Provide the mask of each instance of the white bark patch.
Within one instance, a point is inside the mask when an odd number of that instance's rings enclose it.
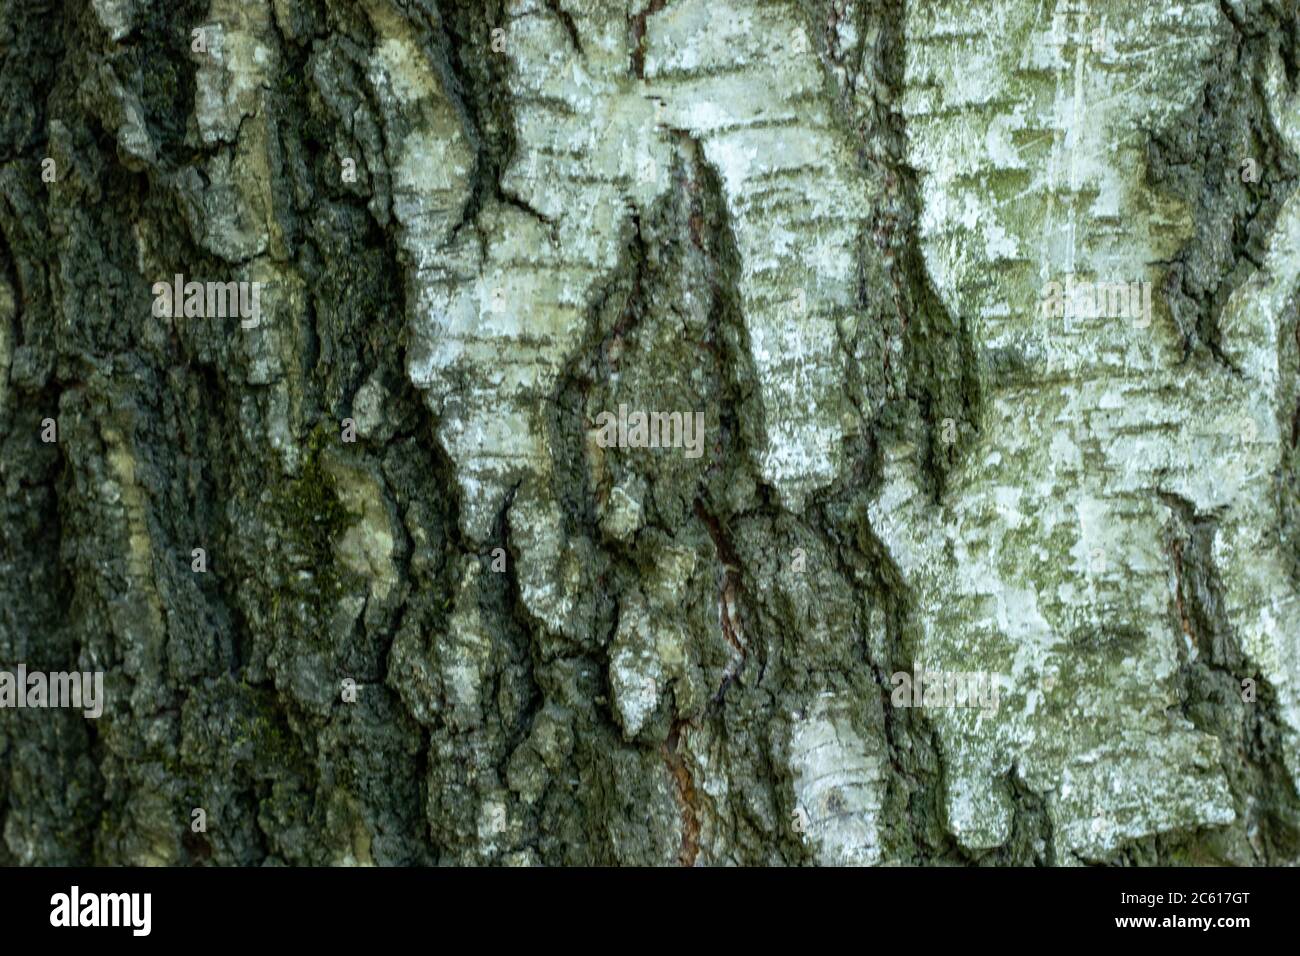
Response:
[[[987,414],[978,442],[936,509],[917,496],[915,450],[901,445],[887,450],[886,481],[872,519],[921,600],[924,657],[933,667],[978,667],[1013,676],[996,718],[951,711],[932,715],[945,749],[947,816],[955,836],[970,848],[996,847],[1009,833],[1010,811],[994,783],[1014,766],[1032,789],[1047,793],[1060,850],[1097,859],[1128,838],[1233,819],[1232,800],[1217,761],[1218,742],[1170,711],[1183,636],[1173,619],[1165,538],[1172,518],[1160,492],[1178,494],[1202,514],[1221,513],[1216,563],[1228,593],[1228,615],[1243,645],[1277,685],[1294,688],[1294,656],[1280,653],[1300,631],[1292,593],[1269,535],[1279,519],[1268,482],[1278,463],[1277,320],[1284,288],[1296,286],[1294,215],[1288,202],[1269,261],[1225,313],[1224,334],[1246,375],[1180,368],[1180,343],[1161,301],[1149,327],[1127,317],[1048,318],[1037,308],[1043,283],[1076,275],[1095,282],[1149,282],[1160,290],[1164,266],[1191,234],[1188,211],[1145,184],[1146,133],[1172,121],[1199,96],[1201,68],[1227,29],[1216,4],[1200,2],[1169,8],[1118,0],[1089,7],[1087,18],[1106,17],[1107,43],[1094,50],[1084,12],[1061,3],[1041,9],[1008,0],[990,5],[958,2],[909,6],[906,90],[910,159],[921,172],[923,253],[940,295],[955,314],[970,316],[978,348],[1014,354],[1025,371],[1013,381],[986,383]],[[1240,442],[1242,416],[1258,420],[1258,442]],[[1069,675],[1053,693],[1042,675]],[[1294,691],[1287,720],[1295,730]]]
[[[877,742],[864,739],[851,724],[849,709],[827,692],[818,697],[807,717],[795,718],[790,743],[790,766],[793,773],[796,812],[803,823],[801,838],[812,847],[819,865],[875,865],[881,861],[880,813],[884,796],[884,759]]]

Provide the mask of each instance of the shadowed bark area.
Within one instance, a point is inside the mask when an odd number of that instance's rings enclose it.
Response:
[[[103,672],[104,714],[0,704],[0,864],[1275,864],[1300,862],[1300,164],[1300,13],[1294,0],[1191,2],[1172,13],[1132,0],[1039,4],[1016,0],[112,0],[5,0],[0,23],[0,670]],[[1049,284],[1094,283],[1091,311],[1044,309]],[[1148,291],[1149,311],[1105,309],[1117,286]]]

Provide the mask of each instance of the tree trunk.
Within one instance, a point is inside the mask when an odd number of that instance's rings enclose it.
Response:
[[[0,708],[0,864],[255,864],[1300,863],[1300,11],[1295,0],[1093,1],[713,0],[3,0],[0,4],[0,669],[104,674],[102,716],[70,708]]]

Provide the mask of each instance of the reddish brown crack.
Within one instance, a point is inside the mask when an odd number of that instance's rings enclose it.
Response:
[[[703,250],[703,242],[702,238],[704,222],[702,216],[698,213],[693,212],[689,218],[689,224],[692,243],[699,249]]]
[[[633,75],[639,79],[644,79],[644,67],[645,61],[644,38],[646,30],[646,22],[649,16],[662,10],[666,4],[666,0],[652,0],[647,8],[635,17],[630,18],[629,23],[631,35],[631,67]]]
[[[632,219],[634,230],[634,243],[636,247],[636,267],[633,277],[633,288],[622,313],[610,334],[604,347],[606,359],[612,369],[616,371],[620,365],[625,335],[637,322],[644,299],[645,260],[647,251],[646,243],[643,236],[640,215],[634,212]]]
[[[1300,396],[1298,396],[1295,410],[1292,421],[1291,442],[1292,447],[1295,448],[1300,437]],[[1300,353],[1300,322],[1297,322],[1294,334],[1299,355]]]
[[[720,602],[720,620],[724,637],[732,647],[743,659],[745,650],[741,635],[743,634],[738,625],[736,615],[737,576],[733,570],[729,568],[724,574],[724,578]]]
[[[676,797],[681,812],[682,840],[678,858],[680,865],[688,867],[693,866],[698,856],[700,827],[697,794],[690,773],[680,752],[681,732],[686,722],[679,720],[673,723],[667,739],[661,746],[663,757],[673,779]]]
[[[739,563],[731,543],[718,519],[706,511],[702,502],[698,498],[695,503],[695,515],[705,524],[723,566],[723,576],[719,594],[720,618],[723,636],[743,661],[745,654],[743,630],[739,623],[737,613],[737,599],[740,592]]]
[[[1176,581],[1175,594],[1177,609],[1182,629],[1194,645],[1198,644],[1185,604],[1182,554],[1183,546],[1182,541],[1174,540],[1171,546]]]

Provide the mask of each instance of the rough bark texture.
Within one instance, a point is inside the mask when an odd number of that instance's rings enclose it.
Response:
[[[1047,0],[89,0],[0,0],[0,668],[105,672],[106,712],[0,709],[0,863],[257,864],[1300,863],[1300,10],[1295,0]],[[261,323],[155,315],[153,284],[178,274],[200,281],[264,282]],[[1040,290],[1067,277],[1153,284],[1152,321],[1045,315]],[[704,451],[601,447],[596,418],[617,408],[705,413]],[[893,675],[922,669],[999,674],[998,707],[898,706]]]

